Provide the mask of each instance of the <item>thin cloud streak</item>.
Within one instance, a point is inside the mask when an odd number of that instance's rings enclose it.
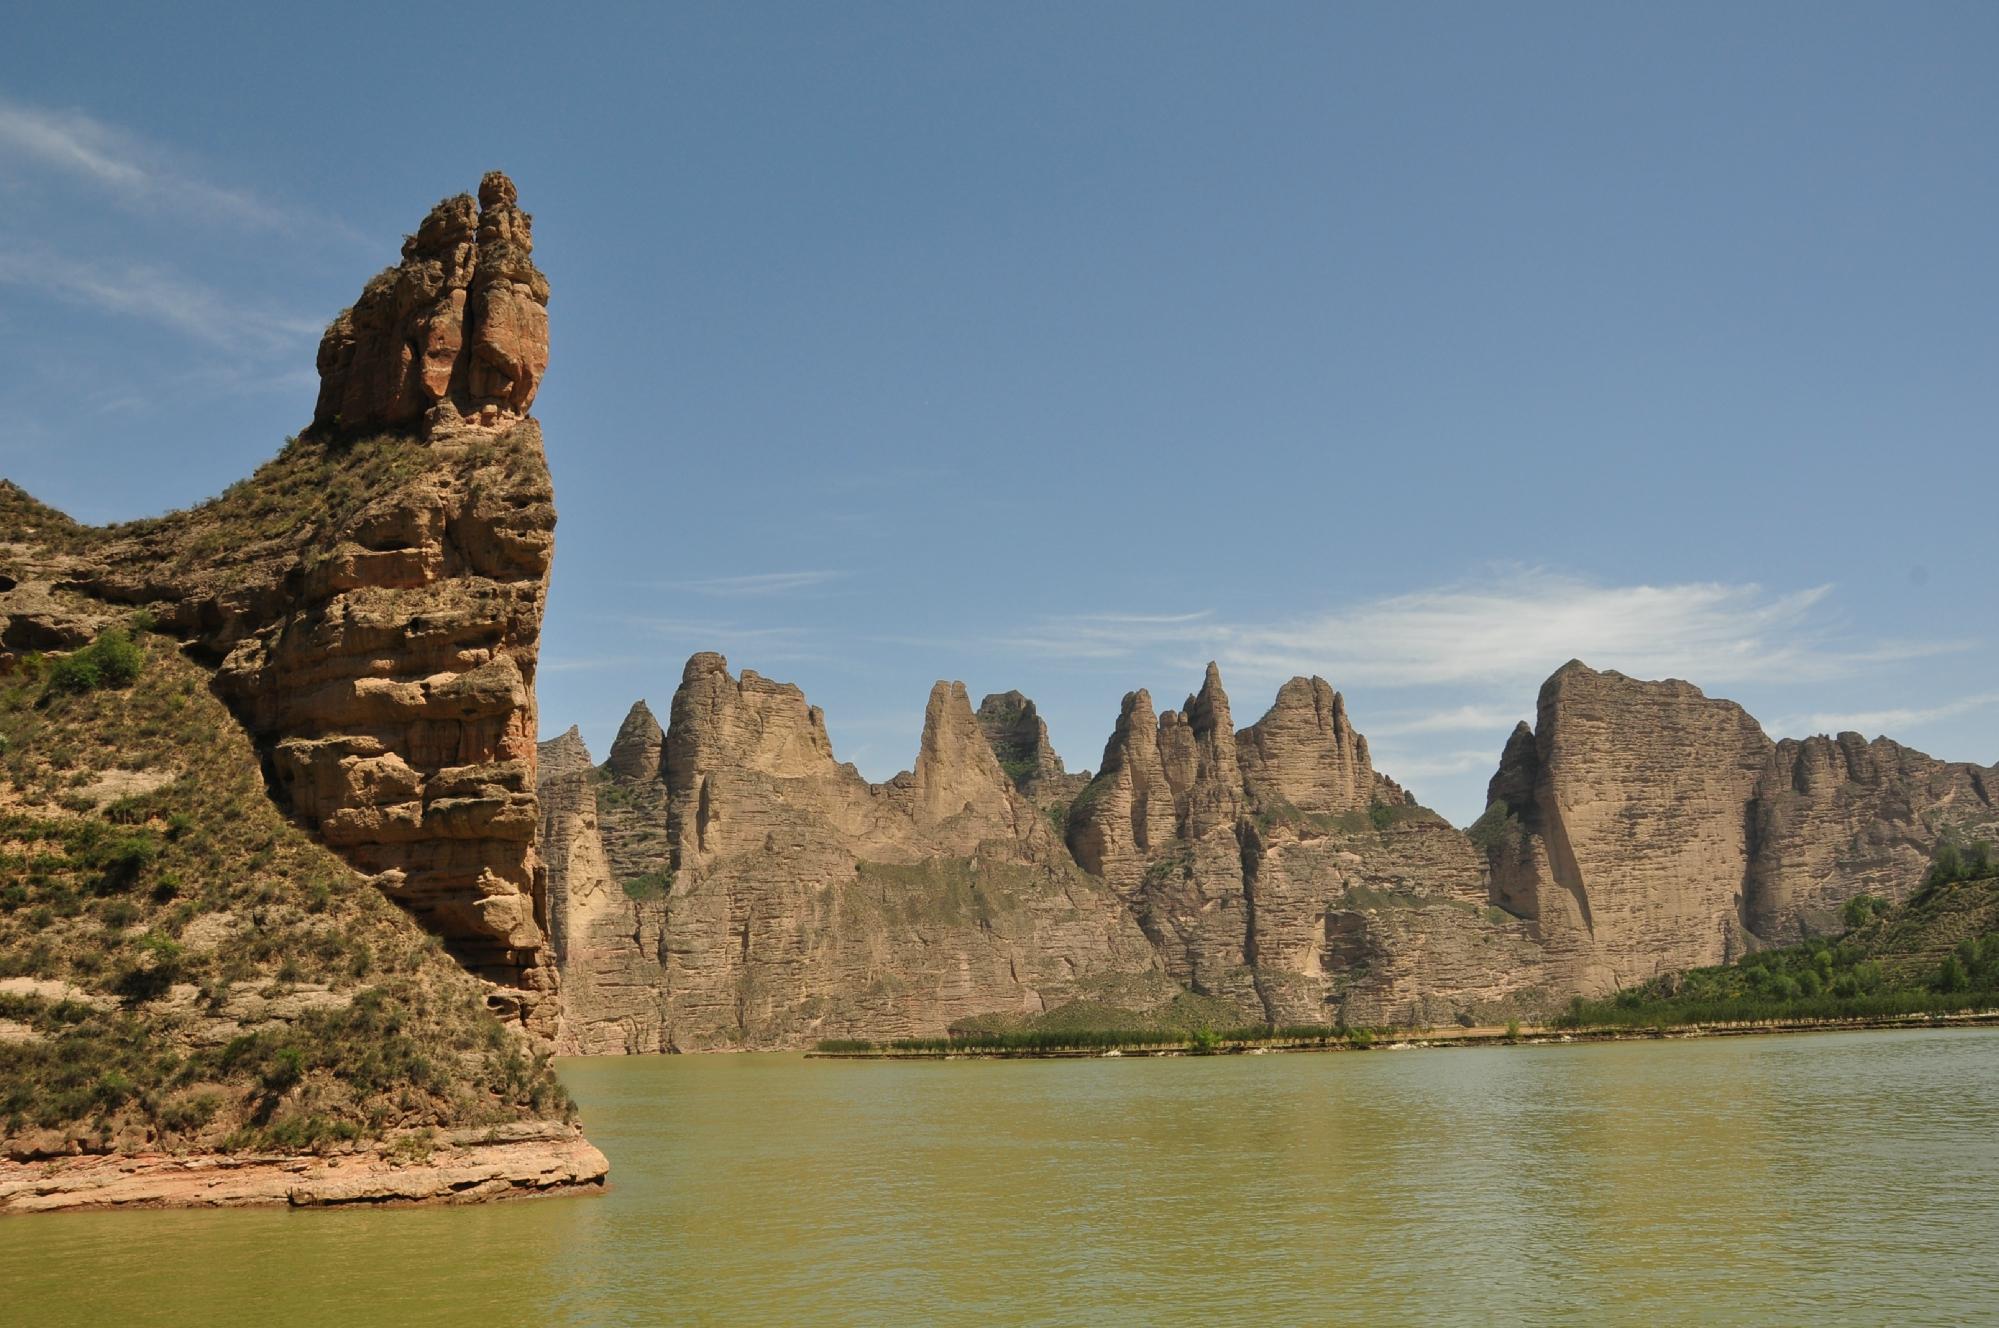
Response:
[[[1537,683],[1570,658],[1643,677],[1686,677],[1707,685],[1749,682],[1823,680],[1872,664],[1923,657],[1965,648],[1957,642],[1891,642],[1859,648],[1836,638],[1827,585],[1774,594],[1753,583],[1607,586],[1540,571],[1522,571],[1475,587],[1457,586],[1414,592],[1292,622],[1230,624],[1206,615],[1124,615],[1046,620],[1005,641],[1018,649],[1055,658],[1103,660],[1170,651],[1178,659],[1202,652],[1220,661],[1225,674],[1257,682],[1316,672],[1340,686],[1394,687]]]
[[[78,262],[50,254],[0,250],[0,283],[38,291],[105,313],[155,323],[221,350],[275,355],[292,351],[316,338],[322,330],[320,322],[241,306],[213,289],[145,264],[98,264]]]
[[[1779,733],[1821,734],[1853,731],[1868,735],[1878,735],[1955,718],[1999,704],[1999,693],[1984,693],[1930,707],[1888,708],[1873,711],[1817,713],[1786,718],[1771,726]]]
[[[1375,723],[1370,730],[1374,733],[1389,735],[1486,731],[1511,728],[1523,719],[1531,721],[1532,715],[1516,708],[1480,707],[1469,705],[1412,718]]]
[[[1424,755],[1377,751],[1371,755],[1375,768],[1405,784],[1412,780],[1481,772],[1489,775],[1497,769],[1501,753],[1500,747],[1489,750],[1462,749],[1449,752]]]
[[[814,569],[684,579],[647,583],[657,588],[721,598],[757,597],[788,594],[821,586],[842,579],[848,575],[844,570]]]
[[[357,234],[340,223],[279,206],[248,191],[216,185],[171,165],[165,149],[146,143],[130,133],[80,112],[51,110],[0,99],[0,156],[29,162],[94,187],[131,210],[169,210],[198,220],[228,223],[242,228],[286,233],[327,232],[357,242]]]

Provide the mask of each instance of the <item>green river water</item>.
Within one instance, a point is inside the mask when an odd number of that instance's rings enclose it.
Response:
[[[561,1070],[614,1171],[609,1194],[458,1209],[96,1213],[0,1219],[0,1325],[261,1324],[314,1325],[767,1324],[1883,1324],[1999,1322],[1999,1033],[1938,1031],[1454,1050],[1039,1062],[810,1062],[792,1055],[567,1060]]]

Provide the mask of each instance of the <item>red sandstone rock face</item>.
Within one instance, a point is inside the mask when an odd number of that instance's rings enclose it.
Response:
[[[105,532],[88,553],[47,569],[50,584],[91,601],[143,606],[215,668],[214,687],[259,744],[276,795],[329,845],[442,936],[464,964],[493,983],[491,1004],[544,1035],[555,1031],[555,969],[545,950],[547,915],[537,881],[535,666],[556,518],[538,424],[522,415],[546,362],[545,285],[529,260],[528,223],[503,175],[481,185],[482,212],[463,196],[438,205],[404,246],[404,263],[376,278],[326,335],[317,426],[230,494],[190,511]],[[11,602],[45,592],[24,585],[0,605],[7,640],[19,635]],[[535,308],[485,320],[481,311],[524,300]]]
[[[547,917],[536,887],[536,655],[553,539],[552,491],[536,424],[526,419],[503,433],[461,433],[432,441],[386,440],[369,446],[397,461],[356,510],[309,532],[248,539],[220,504],[151,523],[130,538],[110,540],[67,584],[103,601],[148,606],[161,626],[185,636],[200,655],[217,661],[213,685],[266,755],[274,793],[330,846],[443,937],[464,964],[495,984],[493,1004],[544,1034],[554,1029],[555,970],[543,951]],[[260,488],[298,485],[283,472],[296,465],[322,484],[344,464],[341,446],[307,438],[251,482],[239,501],[258,505]]]
[[[315,429],[351,433],[485,414],[525,415],[548,363],[548,283],[532,262],[532,218],[518,207],[515,187],[505,175],[492,171],[481,181],[478,202],[463,194],[441,201],[403,245],[402,262],[370,281],[358,301],[329,325],[317,354],[322,387],[314,415]]]

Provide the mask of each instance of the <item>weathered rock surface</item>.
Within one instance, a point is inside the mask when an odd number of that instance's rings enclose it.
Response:
[[[541,858],[554,953],[564,986],[563,1015],[555,1046],[560,1053],[589,1055],[665,1051],[663,973],[660,963],[664,917],[663,881],[654,889],[627,890],[614,870],[606,839],[625,845],[630,836],[605,835],[604,819],[622,822],[632,818],[629,788],[608,762],[605,771],[596,770],[576,728],[540,746]],[[625,881],[643,881],[645,868],[627,863]],[[611,785],[608,808],[599,801],[599,789]],[[651,781],[658,786],[658,759],[654,753]]]
[[[1745,925],[1765,941],[1782,943],[1839,930],[1840,905],[1860,892],[1900,902],[1916,889],[1941,838],[1948,836],[1960,842],[1999,841],[1999,812],[1992,797],[1999,788],[1999,768],[1941,762],[1884,737],[1868,742],[1855,732],[1777,742],[1757,785],[1750,818],[1751,860],[1747,879]]]
[[[1055,817],[1066,816],[1067,807],[1089,781],[1089,773],[1070,774],[1049,741],[1047,727],[1032,701],[1018,691],[985,695],[975,716],[1003,770],[1030,802]]]
[[[1258,722],[1236,733],[1218,670],[1210,664],[1200,692],[1154,721],[1144,692],[1128,695],[1096,781],[1075,801],[1067,837],[1080,862],[1120,890],[1174,977],[1199,994],[1227,999],[1247,1019],[1285,1023],[1378,1022],[1416,1010],[1424,1017],[1505,1009],[1541,984],[1540,954],[1518,923],[1487,909],[1488,875],[1483,856],[1466,837],[1373,770],[1365,739],[1352,727],[1342,698],[1322,679],[1293,678]]]
[[[1366,809],[1381,797],[1366,740],[1351,726],[1342,697],[1323,678],[1293,678],[1281,687],[1272,708],[1255,724],[1244,730],[1239,748],[1246,789],[1261,806],[1285,805],[1305,814],[1329,814]]]
[[[1938,762],[1884,739],[1869,744],[1855,734],[1773,743],[1741,708],[1680,681],[1644,682],[1570,662],[1543,685],[1535,728],[1519,727],[1506,746],[1480,829],[1491,856],[1494,903],[1532,923],[1565,988],[1596,995],[1673,970],[1725,962],[1758,945],[1836,931],[1839,905],[1863,891],[1899,901],[1913,893],[1938,842],[1948,833],[1974,839],[1999,825],[1990,798],[1992,770]]]
[[[631,781],[656,779],[661,776],[665,741],[664,731],[646,704],[642,699],[632,707],[614,740],[607,761],[607,768],[618,777]]]
[[[535,1122],[459,1132],[439,1140],[427,1160],[395,1153],[393,1143],[331,1156],[235,1154],[83,1156],[28,1163],[0,1161],[0,1214],[110,1208],[291,1206],[324,1207],[352,1204],[453,1204],[602,1188],[609,1169],[605,1157],[572,1126],[561,1122]]]
[[[1157,714],[1144,690],[1126,695],[1098,775],[1063,805],[1064,771],[1029,700],[1015,692],[990,695],[973,717],[961,688],[941,683],[931,696],[917,768],[877,786],[834,759],[822,716],[798,691],[702,654],[689,662],[659,762],[650,714],[636,708],[595,787],[616,790],[617,813],[601,813],[615,880],[672,879],[662,919],[638,907],[602,933],[621,995],[605,1026],[663,1028],[669,1046],[782,1045],[822,1036],[904,1035],[980,1014],[1017,1014],[1099,994],[1145,966],[1107,900],[1144,936],[1158,973],[1246,1023],[1487,1023],[1831,926],[1841,902],[1864,890],[1898,900],[1914,889],[1941,833],[1969,839],[1998,830],[1989,796],[1995,773],[1852,737],[1773,745],[1741,708],[1680,682],[1646,683],[1570,663],[1544,686],[1537,725],[1513,733],[1491,786],[1492,808],[1469,833],[1455,829],[1378,771],[1340,696],[1322,678],[1291,679],[1262,718],[1238,732],[1216,667],[1181,709]],[[1024,793],[1058,812],[1067,844],[1057,846]],[[1069,924],[1033,901],[1059,889]],[[968,940],[968,907],[986,934]]]
[[[1751,943],[1740,933],[1749,848],[1746,809],[1772,746],[1754,719],[1732,702],[1712,700],[1684,681],[1641,682],[1572,661],[1551,677],[1541,691],[1533,747],[1509,743],[1510,765],[1495,778],[1494,789],[1532,789],[1519,814],[1524,832],[1494,863],[1495,900],[1518,916],[1536,920],[1544,934],[1573,937],[1583,944],[1577,978],[1586,992],[1614,989],[1669,970],[1729,961]]]
[[[1040,1012],[1113,983],[1167,1000],[1173,992],[1150,949],[1117,900],[1071,862],[1044,815],[1028,802],[1000,766],[960,684],[939,683],[930,694],[916,768],[882,784],[870,784],[833,754],[822,714],[798,689],[747,671],[733,677],[719,654],[691,658],[673,702],[660,774],[650,781],[609,765],[595,773],[600,834],[625,838],[630,851],[604,853],[619,888],[670,878],[656,930],[650,901],[630,905],[627,943],[614,947],[609,926],[589,958],[565,958],[567,1017],[577,1046],[612,1051],[631,1028],[674,1050],[805,1045],[823,1037],[934,1035],[967,1016]],[[574,880],[579,854],[572,850],[553,884],[558,936],[581,935],[591,923]],[[546,801],[566,804],[575,785],[571,756],[545,776]],[[664,838],[640,837],[647,824],[665,827]]]
[[[317,355],[321,386],[314,416],[315,428],[350,433],[448,422],[469,416],[526,415],[548,363],[548,283],[532,262],[532,218],[519,208],[515,187],[505,175],[491,171],[482,180],[477,201],[463,194],[441,201],[404,243],[401,262],[370,281],[353,307],[341,313],[326,330]]]
[[[138,606],[215,668],[214,687],[257,741],[277,796],[322,839],[440,934],[465,964],[494,984],[494,1006],[545,1035],[555,1031],[555,968],[544,951],[546,915],[536,890],[535,664],[556,520],[538,424],[523,415],[546,359],[545,285],[528,260],[528,226],[505,176],[488,175],[479,212],[465,196],[440,204],[406,245],[403,265],[380,276],[327,333],[317,425],[244,485],[192,511],[93,533],[42,518],[36,555],[17,560],[28,575],[0,595],[0,640],[77,642]]]

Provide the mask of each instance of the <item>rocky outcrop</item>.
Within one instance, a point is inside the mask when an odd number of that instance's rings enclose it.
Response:
[[[536,657],[556,520],[539,428],[524,412],[546,360],[545,284],[528,259],[528,225],[506,177],[490,174],[481,187],[482,212],[463,196],[440,204],[406,246],[404,264],[377,278],[328,332],[317,424],[245,484],[192,511],[85,535],[61,531],[31,560],[32,580],[0,595],[0,638],[55,631],[42,606],[53,595],[78,633],[140,606],[214,669],[214,687],[257,741],[275,794],[301,821],[444,938],[465,965],[492,982],[494,1007],[545,1034],[555,1030],[555,969],[545,953],[546,912],[536,889]]]
[[[1161,953],[1168,972],[1196,993],[1231,1002],[1243,1019],[1284,1023],[1371,1022],[1416,1009],[1426,1016],[1507,1010],[1545,984],[1540,952],[1522,925],[1489,908],[1486,861],[1471,841],[1373,769],[1366,742],[1347,717],[1344,701],[1322,678],[1293,678],[1258,722],[1235,732],[1219,672],[1211,663],[1200,690],[1182,708],[1154,718],[1145,692],[1128,695],[1104,757],[1102,772],[1074,802],[1067,838],[1080,863],[1117,889]]]
[[[1544,934],[1574,940],[1580,947],[1578,981],[1586,992],[1612,989],[1673,969],[1726,962],[1752,943],[1741,933],[1749,847],[1746,810],[1772,746],[1753,718],[1732,702],[1712,700],[1684,681],[1642,682],[1573,661],[1551,677],[1541,690],[1532,750],[1513,742],[1491,794],[1527,792],[1523,806],[1507,801],[1522,830],[1493,863],[1495,901],[1515,915],[1535,920]]]
[[[1071,800],[1033,704],[1016,692],[988,696],[975,717],[960,686],[933,689],[915,770],[874,786],[834,758],[822,715],[797,690],[700,654],[688,663],[660,759],[650,715],[636,708],[597,784],[620,809],[601,813],[614,878],[672,881],[656,930],[642,908],[603,933],[627,993],[606,1027],[654,1017],[669,1046],[791,1045],[814,1036],[897,1036],[976,1016],[1015,1016],[1104,994],[1134,973],[1154,1001],[1161,976],[1237,1021],[1281,1024],[1492,1022],[1833,926],[1840,903],[1863,890],[1897,900],[1912,891],[1941,834],[1970,839],[1998,829],[1988,795],[1995,773],[1852,737],[1773,745],[1742,709],[1681,682],[1650,683],[1567,664],[1543,688],[1537,721],[1508,738],[1485,816],[1468,832],[1455,829],[1378,770],[1340,695],[1322,678],[1292,678],[1258,721],[1238,731],[1216,667],[1179,709],[1156,714],[1146,691],[1127,694],[1098,772]],[[1023,792],[1041,792],[1064,832],[1058,844]],[[657,936],[659,980],[640,951]]]
[[[0,1214],[119,1208],[331,1207],[353,1205],[463,1204],[506,1198],[600,1190],[609,1171],[605,1157],[565,1122],[531,1122],[457,1131],[440,1139],[429,1133],[332,1156],[229,1154],[70,1157],[27,1164],[0,1161]]]
[[[1543,685],[1534,729],[1521,725],[1508,741],[1478,830],[1491,859],[1494,903],[1529,922],[1560,974],[1559,986],[1595,995],[1678,969],[1725,962],[1762,944],[1836,932],[1840,905],[1860,892],[1900,901],[1914,892],[1937,845],[1947,835],[1973,839],[1999,827],[1989,796],[1992,770],[1938,762],[1883,738],[1869,744],[1855,734],[1773,743],[1741,708],[1681,681],[1644,682],[1570,662]]]
[[[1906,899],[1920,882],[1940,839],[1999,841],[1999,814],[1992,797],[1999,784],[1999,768],[1940,762],[1884,737],[1869,742],[1856,732],[1775,743],[1755,790],[1749,817],[1750,855],[1744,924],[1765,942],[1782,943],[1838,930],[1841,905],[1861,892],[1897,902]]]
[[[1382,782],[1373,769],[1366,739],[1352,727],[1343,698],[1322,677],[1298,678],[1283,684],[1269,712],[1242,733],[1239,748],[1246,789],[1256,802],[1266,807],[1287,806],[1305,814],[1331,814],[1366,809],[1382,798]]]
[[[1049,741],[1047,727],[1033,701],[1017,691],[986,695],[975,716],[997,760],[1023,796],[1061,823],[1073,799],[1089,781],[1088,773],[1070,774]]]
[[[314,416],[315,429],[347,433],[434,426],[468,417],[525,416],[548,364],[548,283],[532,262],[532,218],[519,208],[515,186],[503,173],[489,172],[481,182],[477,201],[463,194],[441,201],[404,243],[401,262],[370,281],[357,301],[327,328],[317,354],[321,385]]]
[[[622,1035],[587,1030],[653,1029],[662,1049],[802,1046],[823,1037],[932,1035],[973,1016],[1033,1014],[1112,984],[1165,1000],[1173,993],[1149,947],[1116,899],[1071,862],[1046,817],[1026,800],[997,760],[961,683],[938,683],[929,697],[916,767],[883,784],[871,784],[834,756],[822,714],[798,689],[747,671],[732,677],[721,655],[698,654],[686,665],[653,779],[642,762],[610,763],[596,772],[597,812],[607,847],[622,837],[633,852],[604,851],[611,875],[628,894],[638,882],[663,882],[656,933],[644,902],[635,904],[622,948],[604,926],[593,959],[564,959],[567,1020],[577,1046],[612,1051]],[[552,879],[560,937],[592,926],[577,884]],[[544,798],[567,800],[550,775]],[[642,840],[643,827],[664,828],[664,836]]]
[[[615,737],[606,763],[609,770],[618,777],[630,781],[652,780],[661,777],[665,740],[664,730],[642,699],[632,706]]]
[[[541,859],[554,956],[563,980],[564,1002],[555,1048],[564,1054],[620,1054],[665,1051],[663,974],[659,963],[664,922],[664,878],[649,882],[645,866],[633,864],[632,834],[622,832],[630,821],[646,819],[631,804],[640,776],[627,781],[610,761],[602,771],[594,768],[580,734],[573,728],[540,747]],[[626,869],[621,881],[606,842],[619,845]],[[657,750],[649,767],[651,783],[658,784]]]

